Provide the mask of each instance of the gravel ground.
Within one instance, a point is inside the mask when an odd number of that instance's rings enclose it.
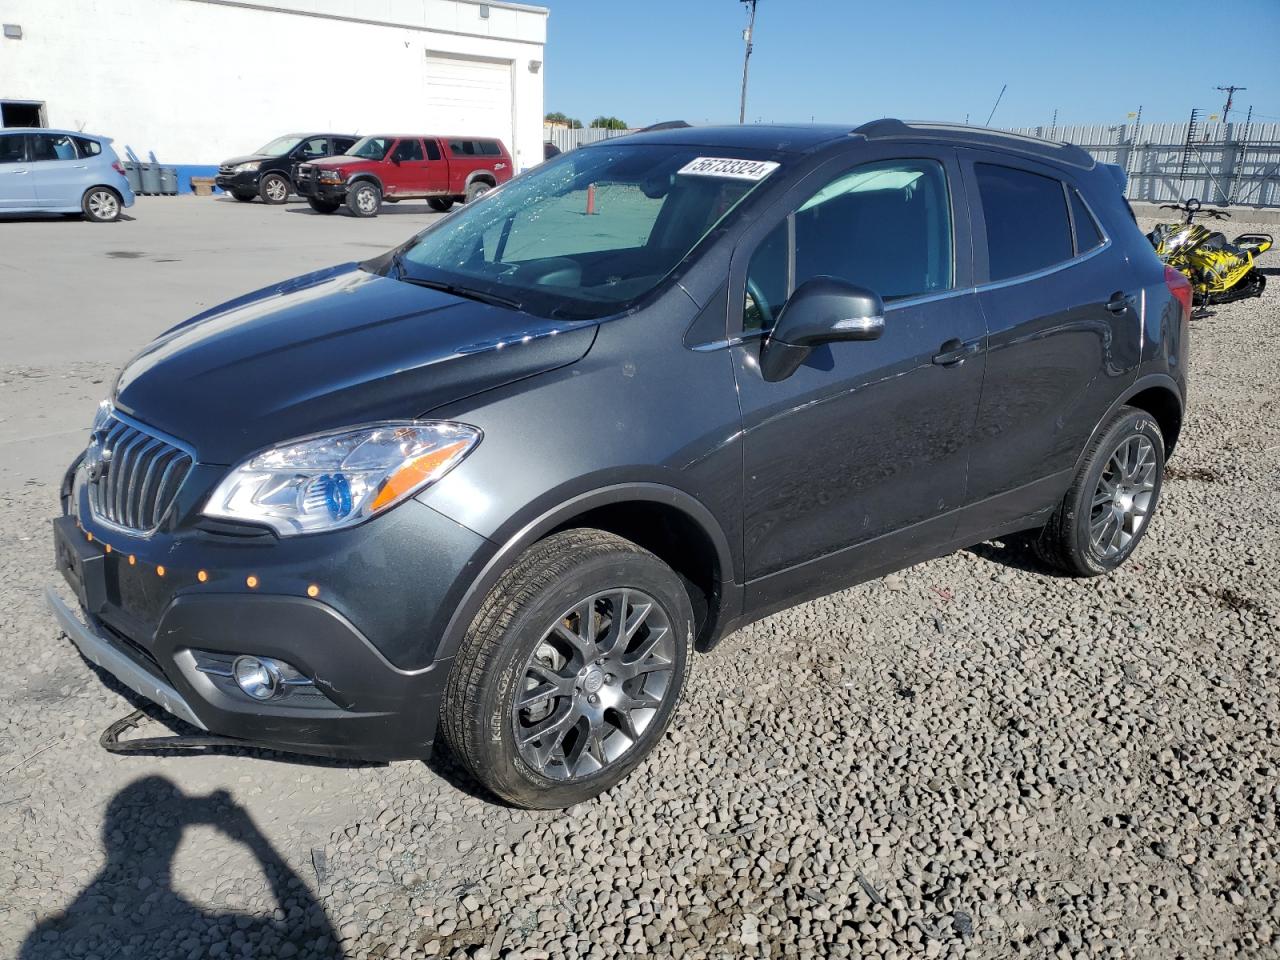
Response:
[[[490,803],[442,756],[429,764],[341,765],[242,750],[201,757],[113,757],[97,747],[98,732],[133,705],[70,651],[46,612],[39,591],[53,576],[45,522],[55,509],[55,479],[0,461],[0,643],[0,955],[31,957],[615,957],[1275,957],[1280,954],[1280,482],[1280,389],[1277,379],[1280,279],[1271,253],[1267,297],[1222,307],[1193,323],[1193,405],[1150,534],[1131,563],[1113,577],[1083,581],[1048,574],[1017,541],[985,544],[777,615],[736,634],[696,663],[685,703],[663,745],[611,794],[565,812],[527,813]],[[60,391],[97,401],[102,373],[71,361],[49,365],[41,381],[0,369],[0,414],[62,377]]]

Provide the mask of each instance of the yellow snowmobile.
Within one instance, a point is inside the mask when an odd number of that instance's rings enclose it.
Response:
[[[1214,231],[1193,221],[1198,213],[1218,220],[1231,217],[1227,211],[1202,207],[1200,200],[1193,199],[1174,204],[1162,204],[1162,208],[1181,210],[1184,215],[1181,223],[1159,223],[1147,236],[1162,261],[1186,275],[1192,285],[1196,305],[1217,304],[1262,295],[1267,278],[1256,268],[1256,258],[1274,245],[1271,234],[1245,233],[1228,242],[1223,233]]]

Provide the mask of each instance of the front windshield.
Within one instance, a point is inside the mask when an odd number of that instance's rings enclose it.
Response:
[[[664,280],[701,240],[777,168],[776,162],[735,157],[718,148],[615,144],[571,151],[516,179],[481,202],[468,206],[418,237],[402,254],[402,274],[406,279],[449,284],[505,298],[536,314],[586,319],[608,315],[649,292]]]
[[[281,156],[290,152],[301,142],[302,137],[290,136],[284,136],[276,139],[265,145],[257,151],[257,154],[265,156]]]
[[[386,155],[392,143],[392,138],[387,137],[369,136],[359,140],[347,151],[346,155],[372,160],[382,160]]]

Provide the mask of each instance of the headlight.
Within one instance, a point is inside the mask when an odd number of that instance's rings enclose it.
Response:
[[[387,510],[446,474],[481,440],[481,431],[469,425],[440,421],[382,422],[359,428],[296,439],[258,454],[233,469],[211,495],[203,511],[206,516],[268,525],[282,536],[325,531],[353,525]]]
[[[261,163],[259,162],[246,162],[238,164],[234,167],[235,172],[255,172],[260,169]]]
[[[345,171],[341,169],[320,169],[318,173],[319,179],[326,182],[339,183],[343,182],[346,176]]]

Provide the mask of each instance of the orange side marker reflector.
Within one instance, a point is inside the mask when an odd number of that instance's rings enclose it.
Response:
[[[249,575],[245,581],[248,588],[253,589],[259,585],[259,578],[255,575]]]
[[[314,598],[318,596],[320,591],[318,585],[312,584],[307,587],[306,593],[308,597]]]
[[[162,565],[158,565],[156,568],[157,575],[161,577],[165,576],[166,568]]]
[[[197,578],[199,582],[203,583],[208,580],[208,575],[207,571],[203,570],[199,570],[197,574]]]
[[[87,541],[92,542],[94,538],[92,533],[90,532],[86,532]]]
[[[106,554],[110,554],[112,552],[112,548],[110,544],[104,544],[104,550]]]
[[[446,446],[411,460],[390,477],[373,501],[370,508],[375,512],[395,502],[428,479],[434,471],[467,448],[468,441],[460,440]]]
[[[136,565],[136,556],[132,554],[128,556],[128,562],[130,566]]]

